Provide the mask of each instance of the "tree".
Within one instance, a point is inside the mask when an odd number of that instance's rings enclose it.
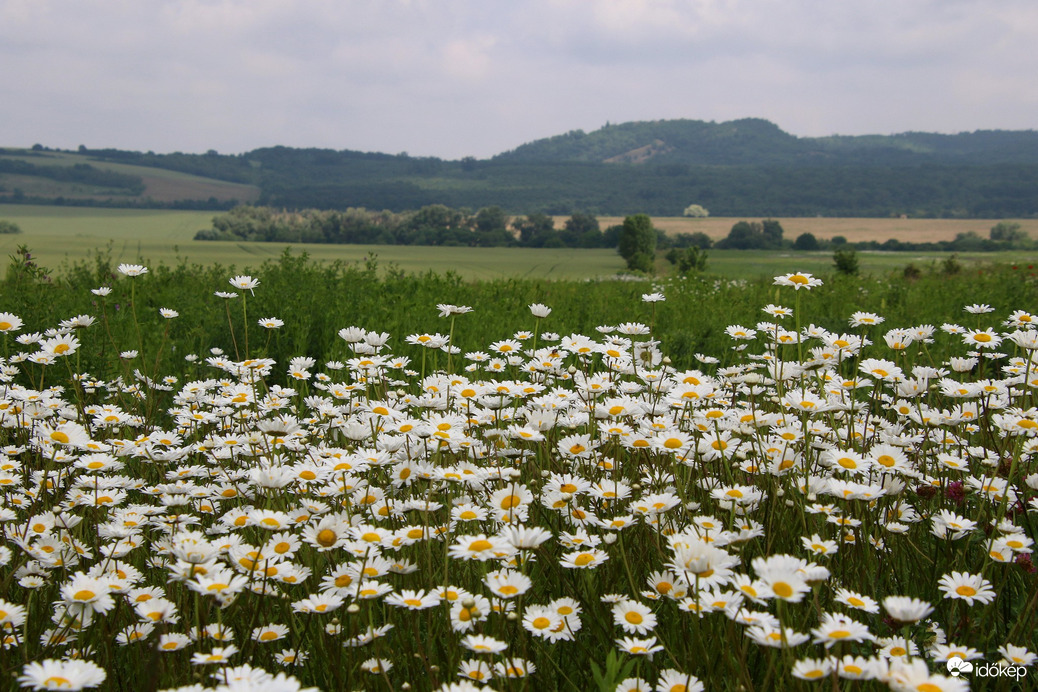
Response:
[[[768,249],[777,249],[782,247],[784,231],[779,221],[772,219],[766,219],[761,223],[764,247]]]
[[[709,210],[698,204],[692,204],[684,209],[683,215],[687,217],[700,218],[704,218],[709,216]]]
[[[645,213],[625,217],[620,235],[618,246],[618,252],[626,261],[629,269],[651,272],[654,266],[656,243],[657,236],[650,217]]]
[[[474,232],[473,244],[482,247],[496,247],[514,245],[516,240],[507,229],[508,217],[500,207],[490,206],[479,210],[473,218]]]
[[[720,249],[758,249],[763,247],[763,241],[762,228],[761,224],[754,222],[740,221],[732,226],[727,237],[719,241],[715,246]]]
[[[1020,224],[1016,222],[1000,221],[990,229],[990,239],[994,241],[1003,241],[1009,244],[1016,244],[1027,240],[1028,236],[1027,232],[1023,230]]]
[[[597,218],[591,214],[578,212],[573,214],[564,224],[564,229],[560,233],[560,238],[567,247],[602,247],[602,233]]]
[[[512,223],[513,228],[518,232],[520,244],[526,247],[557,247],[561,245],[554,227],[554,218],[542,213],[532,213],[523,218],[517,218]]]
[[[794,249],[800,251],[817,251],[820,247],[818,240],[812,233],[807,232],[799,235],[795,240],[793,246]]]

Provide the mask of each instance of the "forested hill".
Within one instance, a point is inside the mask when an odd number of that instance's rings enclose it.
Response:
[[[765,119],[742,119],[720,123],[691,120],[666,120],[610,124],[590,133],[578,130],[528,143],[494,157],[495,161],[539,163],[560,162],[715,165],[771,165],[797,167],[807,165],[918,165],[935,163],[976,165],[1010,163],[1038,164],[1038,131],[980,131],[950,135],[918,132],[889,135],[835,136],[816,138],[792,136]]]
[[[524,144],[489,159],[454,160],[342,150],[272,146],[240,154],[163,154],[81,147],[75,152],[53,150],[38,144],[31,150],[0,150],[0,202],[227,208],[247,200],[285,209],[367,209],[399,212],[436,204],[462,209],[498,207],[512,214],[543,213],[561,215],[583,212],[604,215],[650,214],[674,217],[694,203],[719,216],[892,216],[1017,218],[1038,216],[1038,131],[982,131],[949,135],[927,133],[809,138],[793,136],[767,120],[747,119],[720,123],[678,120],[609,124],[591,133],[577,131]],[[72,166],[77,177],[71,179],[60,166]],[[168,171],[193,178],[168,179]],[[166,197],[155,197],[153,190],[165,190]]]

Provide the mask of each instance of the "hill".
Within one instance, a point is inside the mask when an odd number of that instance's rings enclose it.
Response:
[[[47,203],[59,205],[127,207],[131,206],[206,209],[227,208],[235,204],[257,201],[261,190],[254,185],[198,175],[166,167],[114,161],[80,152],[37,150],[0,149],[0,202]]]
[[[1038,164],[1038,131],[981,131],[951,135],[914,132],[893,135],[835,136],[819,138],[799,138],[785,132],[770,121],[752,118],[720,123],[689,120],[667,120],[609,125],[589,134],[579,130],[525,144],[511,151],[497,155],[494,160],[535,163],[574,161],[599,163],[674,164],[727,166],[736,165],[775,165],[793,167],[827,165],[889,165],[956,164],[988,165],[1009,163]]]
[[[672,217],[694,202],[721,216],[792,216],[1026,218],[1038,215],[1038,131],[981,131],[950,135],[916,132],[890,135],[795,137],[765,119],[744,119],[721,123],[690,120],[667,120],[610,124],[589,134],[579,130],[525,144],[485,160],[467,158],[460,161],[344,150],[267,147],[236,155],[138,152],[81,147],[77,152],[53,151],[39,145],[32,150],[0,150],[0,201],[212,209],[247,201],[285,208],[408,210],[435,204],[471,209],[498,206],[512,214],[589,212],[611,216],[641,212]]]

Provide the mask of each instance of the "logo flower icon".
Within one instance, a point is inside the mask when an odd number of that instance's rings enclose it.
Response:
[[[948,671],[953,677],[957,677],[962,674],[968,674],[973,672],[974,668],[972,663],[957,656],[953,656],[946,663]]]

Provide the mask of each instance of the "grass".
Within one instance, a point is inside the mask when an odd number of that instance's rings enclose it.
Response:
[[[110,245],[113,261],[175,264],[181,262],[254,268],[265,260],[277,258],[289,247],[321,262],[357,262],[376,255],[383,266],[394,266],[405,272],[455,272],[466,280],[522,277],[558,280],[609,277],[623,271],[623,262],[613,250],[600,250],[341,245],[224,242],[191,240],[198,230],[209,227],[214,212],[198,211],[141,210],[18,205],[0,205],[0,218],[16,222],[24,232],[19,235],[0,236],[0,256],[11,256],[19,245],[27,245],[38,263],[50,269],[92,259],[97,250]],[[709,254],[708,273],[733,278],[749,278],[801,271],[821,274],[832,270],[831,252],[814,253],[712,250]],[[911,262],[923,267],[947,259],[947,253],[898,253],[864,252],[859,254],[863,273],[883,273],[899,269]],[[992,262],[1038,264],[1038,253],[964,253],[958,259],[969,267]],[[659,225],[704,221],[681,219],[653,219]],[[865,219],[825,220],[845,224],[863,224]],[[669,265],[660,259],[656,267],[661,274],[670,271]]]

